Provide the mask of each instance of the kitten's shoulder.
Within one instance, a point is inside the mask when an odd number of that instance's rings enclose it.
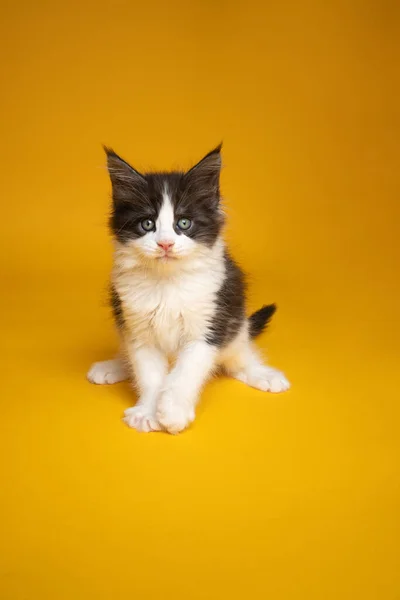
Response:
[[[225,269],[225,275],[220,288],[217,293],[216,300],[216,310],[209,329],[207,340],[210,344],[222,347],[229,343],[237,335],[241,328],[245,319],[245,300],[246,286],[245,277],[243,271],[232,257],[226,248],[223,258]]]
[[[223,261],[224,260],[226,276],[224,282],[227,288],[233,292],[245,293],[246,285],[246,278],[244,272],[235,260],[231,255],[228,249],[225,246],[224,251]]]

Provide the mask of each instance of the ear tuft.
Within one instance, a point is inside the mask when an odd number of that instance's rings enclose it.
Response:
[[[208,154],[212,154],[216,153],[220,154],[223,146],[223,142],[220,142],[215,148],[208,153]]]
[[[107,156],[112,155],[113,155],[117,156],[113,149],[112,148],[107,146],[103,144],[102,146]]]

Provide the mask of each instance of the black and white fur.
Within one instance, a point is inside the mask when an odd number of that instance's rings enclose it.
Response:
[[[179,433],[195,419],[195,409],[202,387],[210,376],[218,369],[247,384],[263,391],[280,392],[289,389],[289,384],[283,373],[264,365],[252,340],[262,332],[275,310],[275,305],[265,306],[247,319],[245,309],[245,285],[243,273],[228,253],[221,234],[224,222],[219,185],[221,162],[221,147],[217,147],[187,172],[151,173],[142,175],[110,149],[106,149],[113,194],[113,204],[110,225],[115,245],[111,293],[112,307],[121,338],[121,356],[115,359],[93,364],[87,376],[92,383],[114,383],[132,377],[137,387],[139,398],[135,406],[125,411],[125,423],[139,431],[165,430],[171,433]],[[183,220],[185,226],[191,224],[184,232],[179,227]],[[152,224],[154,228],[149,232],[143,228]]]

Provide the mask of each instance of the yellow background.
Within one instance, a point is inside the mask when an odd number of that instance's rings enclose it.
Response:
[[[360,0],[270,2],[211,0],[155,2],[49,2],[2,2],[1,161],[1,454],[2,458],[0,596],[3,600],[69,600],[146,598],[333,599],[399,599],[399,334],[399,97],[396,89],[398,24],[396,2]],[[138,434],[122,425],[119,417],[134,400],[128,384],[97,388],[84,381],[90,362],[111,357],[117,343],[105,298],[112,251],[106,229],[109,188],[101,142],[111,145],[138,168],[189,166],[223,138],[224,144],[223,188],[230,220],[228,235],[234,254],[250,274],[250,309],[275,300],[280,310],[260,345],[268,350],[271,363],[285,370],[294,387],[279,398],[252,390],[235,381],[217,380],[207,385],[194,427],[180,436]]]

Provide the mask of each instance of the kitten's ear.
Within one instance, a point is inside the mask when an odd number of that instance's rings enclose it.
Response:
[[[211,151],[201,160],[185,174],[185,179],[189,185],[195,185],[200,187],[207,188],[211,191],[219,193],[219,187],[220,173],[222,164],[221,159],[221,155],[222,143]]]
[[[135,190],[136,191],[142,190],[147,187],[146,179],[130,165],[119,156],[110,148],[103,146],[107,156],[107,165],[112,185],[113,196],[114,202],[130,200],[134,199]]]

